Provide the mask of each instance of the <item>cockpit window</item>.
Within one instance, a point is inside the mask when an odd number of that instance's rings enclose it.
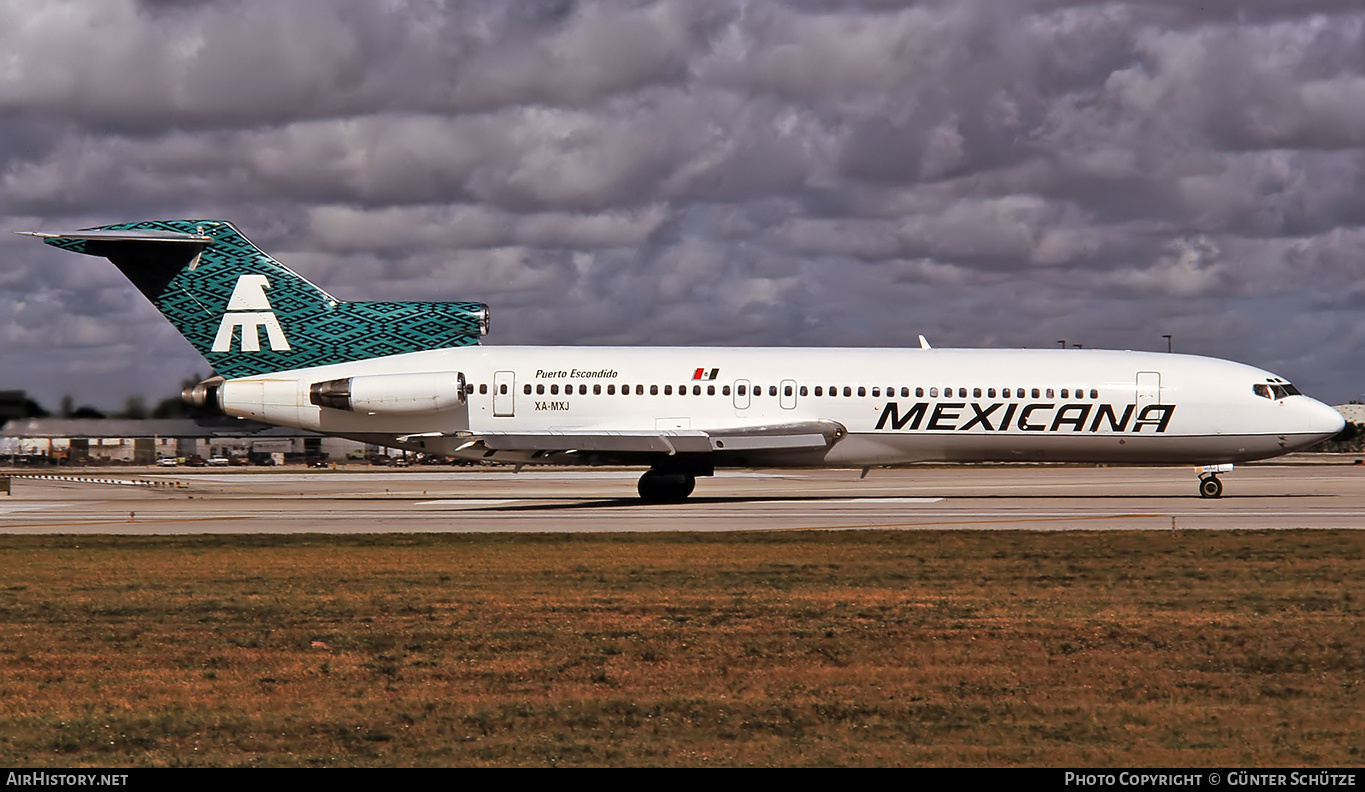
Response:
[[[1281,382],[1261,383],[1253,384],[1253,392],[1257,395],[1269,399],[1282,399],[1291,396],[1302,395],[1300,391],[1294,386],[1287,382],[1279,381]]]

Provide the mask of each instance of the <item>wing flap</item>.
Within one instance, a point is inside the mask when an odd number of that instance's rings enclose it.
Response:
[[[710,450],[703,433],[675,431],[644,433],[627,433],[573,430],[538,433],[484,433],[475,435],[487,448],[495,450],[542,451],[565,451],[569,450],[619,452],[665,453],[670,455],[681,452],[690,453]]]
[[[841,424],[831,421],[815,421],[781,425],[748,427],[713,430],[670,430],[631,432],[612,432],[596,430],[570,430],[539,432],[489,432],[468,434],[470,442],[481,442],[487,449],[514,451],[583,451],[682,454],[734,451],[768,451],[816,449],[828,447],[846,435],[847,431]]]

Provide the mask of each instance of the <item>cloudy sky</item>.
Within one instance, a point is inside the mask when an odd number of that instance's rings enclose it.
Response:
[[[111,266],[8,233],[175,217],[232,219],[262,248],[343,299],[472,299],[492,305],[492,344],[914,346],[921,332],[937,346],[1056,347],[1059,339],[1088,346],[1164,350],[1169,332],[1178,350],[1263,365],[1333,404],[1365,395],[1365,8],[1358,0],[1135,0],[1131,2],[812,0],[512,1],[0,0],[0,388],[25,388],[52,410],[63,395],[110,408],[136,392],[156,401],[207,365]]]

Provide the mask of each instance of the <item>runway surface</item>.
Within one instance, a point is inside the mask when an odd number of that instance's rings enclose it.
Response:
[[[334,471],[190,470],[0,471],[0,475],[43,475],[55,478],[14,478],[9,497],[0,493],[0,534],[115,533],[119,534],[485,532],[699,531],[890,528],[979,530],[1365,528],[1365,465],[1341,464],[1246,465],[1223,477],[1226,492],[1221,499],[1199,499],[1194,469],[997,466],[930,467],[872,471],[862,480],[857,470],[720,472],[716,477],[699,479],[695,495],[683,504],[646,505],[634,496],[639,471],[613,470],[420,468],[403,470],[356,468]]]

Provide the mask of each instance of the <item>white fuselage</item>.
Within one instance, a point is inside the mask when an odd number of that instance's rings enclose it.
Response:
[[[1261,369],[1217,359],[1175,354],[1096,350],[546,347],[479,346],[428,351],[230,380],[220,390],[220,403],[229,414],[418,450],[503,461],[572,464],[648,464],[644,459],[625,455],[487,449],[469,444],[470,437],[556,433],[634,433],[734,430],[835,421],[848,432],[822,449],[723,451],[709,456],[714,466],[872,466],[924,461],[1052,461],[1219,464],[1271,457],[1310,445],[1341,430],[1343,420],[1334,409],[1301,394],[1269,399],[1253,391],[1255,384],[1284,381]],[[322,381],[363,377],[381,392],[392,375],[400,393],[423,381],[418,373],[430,373],[434,388],[429,409],[410,399],[397,409],[335,409],[310,403],[310,388]],[[462,376],[466,398],[449,397]]]

